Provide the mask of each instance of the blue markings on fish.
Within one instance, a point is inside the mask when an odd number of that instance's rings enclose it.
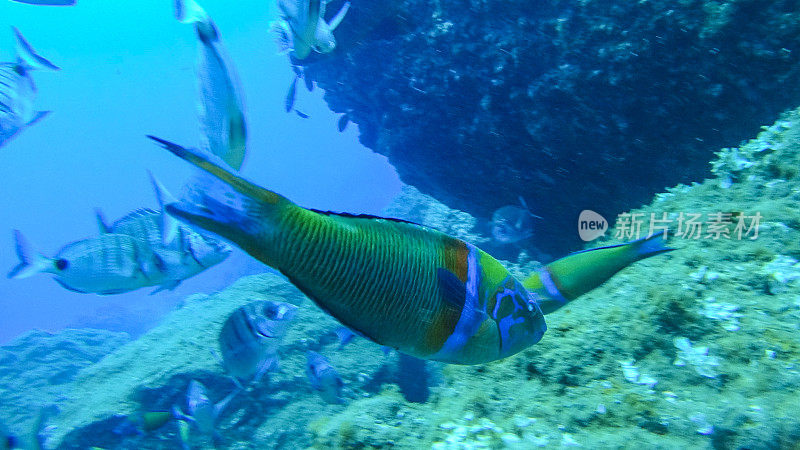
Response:
[[[281,52],[291,53],[295,59],[303,59],[307,57],[314,51],[324,54],[332,52],[336,46],[336,41],[332,33],[343,20],[350,6],[350,2],[346,2],[329,23],[324,19],[327,0],[279,0],[278,3],[281,19],[272,23],[272,29]]]
[[[344,383],[336,370],[323,356],[316,352],[312,351],[307,351],[307,357],[306,374],[313,388],[318,391],[321,397],[328,403],[337,404],[342,402],[341,393]]]
[[[239,381],[256,383],[268,372],[276,369],[278,364],[277,349],[296,314],[297,306],[288,303],[265,300],[252,302],[234,311],[226,320],[222,328],[218,339],[222,358],[222,363],[227,373]]]
[[[142,252],[137,240],[128,235],[112,233],[73,242],[60,249],[54,257],[47,257],[33,251],[21,232],[15,229],[14,234],[16,250],[20,263],[8,273],[9,278],[26,278],[39,273],[49,273],[55,275],[54,279],[66,289],[81,293],[94,293],[102,295],[116,294],[130,291],[153,284],[151,278],[159,279],[159,264],[150,252]]]
[[[200,43],[200,48],[197,69],[200,98],[199,105],[199,115],[202,133],[201,147],[220,157],[230,166],[237,170],[241,168],[246,152],[247,129],[245,120],[242,93],[236,72],[220,39],[216,25],[204,9],[193,0],[174,0],[175,16],[181,23],[194,24]]]
[[[191,380],[188,386],[186,397],[186,414],[177,406],[173,406],[173,416],[181,421],[189,422],[204,435],[210,435],[216,447],[221,443],[221,436],[216,429],[217,419],[229,403],[240,391],[240,389],[236,389],[216,404],[212,402],[208,394],[207,388],[201,383],[195,380]],[[189,448],[188,437],[188,427],[181,427],[180,437],[184,448]]]
[[[510,205],[504,206],[496,210],[493,214],[491,222],[491,230],[493,238],[498,242],[506,244],[515,243],[530,238],[533,234],[533,225],[534,219],[541,218],[530,211],[524,199],[520,196],[519,199],[522,206]]]
[[[20,3],[35,5],[54,6],[70,6],[75,5],[77,0],[11,0]]]
[[[32,70],[59,70],[59,68],[46,59],[38,55],[17,29],[12,28],[16,39],[17,62],[0,63],[0,148],[24,128],[34,124],[47,115],[49,111],[34,111],[33,106],[37,90],[31,74]]]

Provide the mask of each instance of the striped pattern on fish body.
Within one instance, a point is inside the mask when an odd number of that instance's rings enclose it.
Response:
[[[541,312],[525,290],[498,261],[470,244],[432,229],[406,222],[382,218],[324,213],[300,207],[280,195],[254,185],[232,174],[210,156],[153,137],[169,150],[227,183],[194,191],[195,198],[167,205],[167,211],[183,220],[225,237],[261,261],[279,270],[304,293],[346,326],[378,343],[417,357],[464,364],[482,363],[511,355],[539,341],[546,328]]]
[[[134,290],[151,284],[151,278],[157,271],[152,262],[142,258],[143,255],[136,240],[124,234],[107,234],[99,237],[75,242],[63,247],[54,258],[52,268],[48,271],[56,275],[56,280],[66,288],[75,291],[85,293],[114,294]]]
[[[142,253],[151,253],[147,256],[156,262],[160,274],[151,277],[155,285],[165,283],[165,288],[172,288],[182,280],[192,277],[226,259],[230,252],[230,248],[227,244],[203,236],[184,227],[180,227],[178,235],[168,244],[164,244],[164,223],[161,212],[145,208],[141,208],[132,212],[116,221],[107,227],[98,211],[98,221],[102,231],[128,235],[138,240],[143,244],[140,248]]]
[[[276,265],[294,284],[342,323],[379,343],[418,357],[454,363],[480,363],[508,356],[538,341],[546,329],[542,315],[536,308],[529,309],[527,292],[495,259],[472,245],[434,230],[410,223],[374,217],[353,217],[315,212],[296,207],[280,224],[281,231],[273,242]]]
[[[35,118],[33,103],[36,93],[36,88],[32,78],[22,65],[15,63],[1,63],[0,68],[0,145],[12,137],[25,126]]]
[[[256,381],[268,371],[275,368],[277,361],[277,350],[280,343],[296,313],[297,307],[288,303],[268,301],[255,301],[237,309],[225,320],[218,339],[221,353],[226,371],[231,375],[243,381]]]

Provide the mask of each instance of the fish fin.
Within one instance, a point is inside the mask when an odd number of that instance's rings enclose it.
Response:
[[[27,69],[39,69],[60,70],[60,68],[36,53],[35,51],[25,39],[21,33],[16,27],[12,27],[16,40],[16,48],[18,61]]]
[[[106,234],[112,232],[111,227],[108,226],[101,209],[99,208],[95,208],[95,214],[99,232],[101,234]]]
[[[659,233],[625,243],[593,248],[574,252],[568,256],[584,253],[592,252],[597,250],[601,250],[628,246],[634,257],[633,259],[636,261],[660,254],[675,250],[675,248],[667,247],[663,238],[663,234]]]
[[[181,443],[181,448],[184,450],[190,450],[189,442],[190,434],[190,429],[189,422],[180,418],[177,422],[178,426],[178,433]]]
[[[303,77],[304,83],[306,87],[309,92],[313,92],[314,90],[314,84],[313,80],[310,79],[304,71],[303,73]]]
[[[288,113],[294,108],[296,92],[296,89],[298,77],[296,75],[291,83],[286,95],[285,104],[285,111]]]
[[[181,280],[169,280],[160,285],[148,295],[153,295],[159,292],[166,290],[172,291],[173,290],[179,285],[181,284]]]
[[[348,114],[343,114],[339,119],[337,123],[337,127],[339,132],[343,132],[347,127],[349,123],[349,118]]]
[[[214,406],[214,417],[217,418],[227,406],[230,402],[234,398],[242,391],[237,387],[229,394],[224,398],[218,402]]]
[[[173,203],[177,201],[166,189],[154,175],[148,169],[148,174],[155,193],[161,215],[162,244],[166,246],[172,243],[178,234],[180,227],[179,222],[172,216],[166,213],[164,206],[169,203]]]
[[[72,292],[84,294],[90,293],[89,292],[77,289],[70,286],[61,280],[57,278],[54,278],[55,281],[65,289]]]
[[[294,50],[294,44],[291,29],[287,21],[281,19],[272,22],[271,27],[271,32],[275,37],[275,41],[278,47],[278,54],[288,54]]]
[[[229,376],[229,377],[231,381],[236,387],[237,389],[244,390],[245,388],[239,380],[234,376]]]
[[[209,16],[205,10],[196,2],[193,0],[174,0],[174,11],[175,17],[180,23],[188,24],[209,21]]]
[[[48,115],[51,111],[39,111],[35,112],[33,118],[25,125],[28,126],[33,125]]]
[[[174,0],[174,6],[175,18],[180,22],[186,24],[194,24],[199,40],[205,44],[210,45],[219,40],[219,34],[213,21],[206,11],[199,4],[193,0]]]
[[[663,234],[655,234],[629,243],[631,249],[635,252],[639,259],[649,258],[648,257],[675,250],[675,248],[667,247],[664,239]]]
[[[295,112],[300,118],[307,119],[310,117],[309,115],[300,111],[296,109],[295,108]]]
[[[519,195],[518,198],[522,207],[530,216],[535,218],[542,219],[542,217],[532,213],[528,205],[523,196]]]
[[[278,361],[276,356],[272,356],[265,359],[261,362],[255,375],[253,378],[252,383],[258,383],[262,379],[265,374],[274,369],[277,370],[278,365]]]
[[[50,268],[52,260],[39,254],[34,251],[22,233],[18,230],[14,230],[15,249],[20,263],[11,270],[8,274],[8,278],[20,279],[27,278],[38,273],[51,272]]]
[[[194,149],[187,149],[171,142],[151,136],[149,137],[159,143],[166,149],[209,174],[189,186],[188,199],[166,205],[167,212],[177,217],[181,220],[227,239],[245,238],[269,229],[271,223],[270,219],[277,219],[285,207],[299,208],[281,195],[260,187],[238,176],[217,157],[209,153]]]
[[[195,422],[195,419],[193,417],[189,416],[184,413],[183,412],[178,405],[173,405],[172,410],[172,414],[175,419],[188,422]]]
[[[347,13],[351,5],[349,1],[343,5],[337,13],[331,20],[328,24],[329,28],[331,32],[335,30],[339,25],[342,21]]]
[[[465,282],[461,281],[453,272],[443,268],[437,268],[437,275],[443,299],[452,307],[460,311],[464,306],[467,294],[467,290]]]

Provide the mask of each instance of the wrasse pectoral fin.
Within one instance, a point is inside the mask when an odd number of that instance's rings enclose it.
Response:
[[[463,309],[467,293],[466,284],[459,279],[453,272],[443,268],[437,268],[437,275],[440,287],[444,299],[450,306],[459,311]]]

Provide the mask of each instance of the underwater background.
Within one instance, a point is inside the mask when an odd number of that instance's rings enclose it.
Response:
[[[46,448],[445,448],[796,448],[800,443],[800,207],[800,121],[798,85],[800,8],[791,1],[641,2],[575,1],[529,2],[355,2],[336,32],[337,50],[298,62],[317,88],[298,87],[294,107],[311,117],[286,112],[287,89],[296,75],[268,32],[280,13],[272,2],[206,0],[202,5],[213,18],[240,77],[248,128],[248,151],[242,174],[306,207],[400,218],[435,228],[489,251],[519,279],[571,251],[637,239],[617,219],[619,213],[642,214],[644,237],[649,216],[727,213],[762,217],[756,235],[669,239],[673,252],[630,266],[597,289],[549,316],[544,340],[514,356],[486,364],[462,366],[413,359],[358,337],[342,338],[341,326],[283,277],[237,249],[228,259],[170,290],[150,295],[150,287],[108,297],[70,292],[42,275],[21,280],[0,278],[0,420],[14,436],[38,432]],[[0,178],[6,183],[0,202],[0,268],[18,264],[11,230],[21,229],[36,249],[49,256],[68,242],[98,234],[94,208],[114,219],[140,207],[158,207],[146,171],[150,170],[175,194],[193,170],[144,138],[148,133],[193,146],[199,142],[196,77],[197,35],[174,18],[171,1],[115,2],[83,0],[63,8],[0,2],[0,61],[14,61],[12,25],[18,28],[39,54],[61,67],[59,72],[36,71],[36,109],[54,111],[1,147]],[[176,419],[152,429],[137,416],[186,406],[187,384],[202,382],[213,404],[237,389],[216,356],[221,329],[234,311],[254,300],[285,302],[298,307],[278,350],[279,366],[231,399],[214,419],[214,433],[192,431],[185,440]],[[492,232],[497,208],[521,202],[536,218],[531,237],[504,243]],[[308,375],[308,351],[324,355],[343,383],[332,402]],[[606,236],[587,244],[580,241],[578,215],[591,208],[610,222]],[[40,408],[56,405],[41,426],[36,425]],[[329,3],[329,16],[344,2]],[[344,113],[351,124],[338,131]]]

